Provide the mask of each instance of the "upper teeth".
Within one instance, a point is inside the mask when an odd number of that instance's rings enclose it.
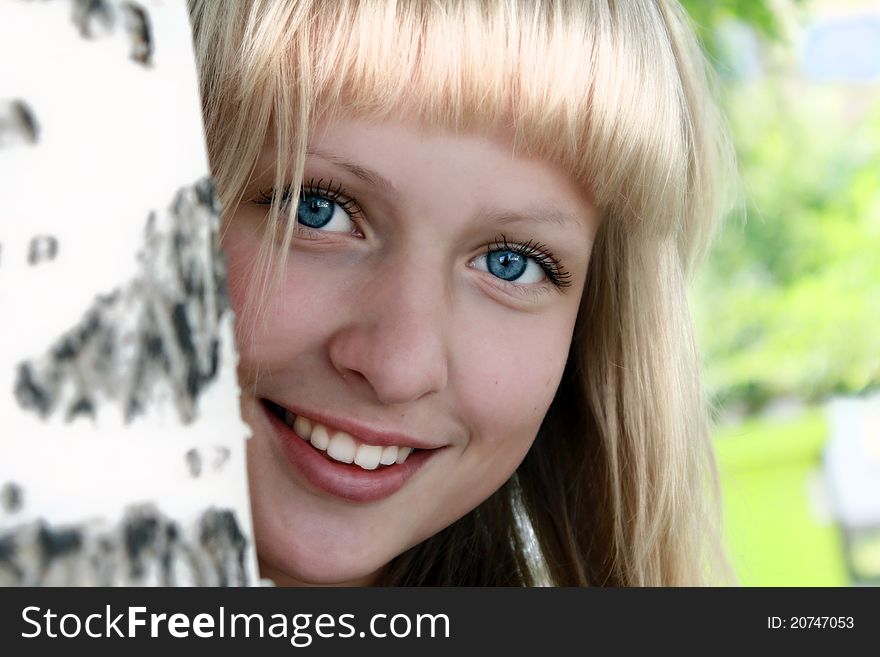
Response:
[[[353,463],[366,470],[374,470],[380,465],[403,464],[413,449],[409,447],[368,445],[359,441],[346,432],[332,430],[318,423],[286,411],[285,416],[285,423],[300,437],[311,442],[312,446],[327,453],[330,458],[345,463]]]

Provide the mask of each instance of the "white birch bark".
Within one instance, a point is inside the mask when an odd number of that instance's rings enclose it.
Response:
[[[209,176],[188,18],[184,0],[3,0],[0,4],[0,364],[0,584],[169,584],[257,584],[257,574],[247,493],[244,447],[248,431],[239,414],[232,313],[225,293],[225,265],[217,244],[219,213]]]

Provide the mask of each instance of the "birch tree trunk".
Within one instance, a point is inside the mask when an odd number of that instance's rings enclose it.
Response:
[[[225,262],[218,248],[219,211],[208,169],[188,17],[184,1],[69,0],[7,0],[0,4],[0,305],[3,329],[0,344],[0,585],[252,585],[258,582],[246,483],[245,440],[249,432],[239,415],[232,313],[225,291]]]

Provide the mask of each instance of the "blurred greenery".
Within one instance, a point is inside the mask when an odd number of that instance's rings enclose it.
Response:
[[[728,112],[733,128],[742,177],[744,217],[733,216],[724,227],[697,287],[696,316],[707,366],[708,384],[718,402],[743,401],[752,409],[777,396],[795,396],[812,402],[834,393],[856,393],[877,385],[880,373],[880,234],[880,102],[865,110],[865,120],[847,121],[852,102],[828,89],[798,85],[788,88],[772,80],[729,88]]]
[[[876,84],[858,88],[804,81],[790,65],[746,80],[725,80],[723,101],[729,118],[740,167],[740,207],[726,223],[697,285],[694,302],[698,333],[707,366],[707,383],[717,406],[741,404],[748,413],[777,397],[794,397],[811,403],[833,394],[858,393],[878,386],[880,379],[880,241],[880,92]],[[766,0],[693,1],[684,3],[707,32],[715,29],[734,18],[753,27],[763,37],[762,60],[773,59],[767,44],[780,39],[780,22]],[[791,8],[810,6],[798,1]]]
[[[875,574],[880,573],[880,531],[875,531],[866,534],[865,538],[858,542],[854,547],[852,556],[854,569],[858,572],[871,573]]]
[[[724,420],[715,432],[729,555],[742,585],[844,585],[852,582],[844,554],[855,570],[875,577],[880,571],[880,526],[847,547],[823,482],[823,453],[830,437],[822,402],[831,396],[861,394],[880,386],[880,82],[835,82],[810,80],[800,68],[796,44],[822,11],[839,11],[843,3],[826,0],[684,0],[723,82],[723,99],[739,164],[739,207],[725,223],[693,291],[692,302],[709,391]]]
[[[843,556],[842,537],[827,511],[821,512],[822,504],[815,499],[822,496],[819,475],[820,454],[828,432],[822,412],[814,409],[789,420],[751,419],[739,425],[721,430],[716,437],[720,478],[724,493],[725,529],[729,556],[742,586],[842,586],[850,582]]]
[[[720,47],[717,37],[717,26],[727,20],[736,20],[750,26],[767,38],[773,40],[781,40],[783,32],[778,17],[769,0],[682,0],[682,4],[688,12],[701,39],[711,52],[715,53]],[[803,5],[806,0],[792,0],[797,5]]]

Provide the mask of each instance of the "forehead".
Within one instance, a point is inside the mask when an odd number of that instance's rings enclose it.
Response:
[[[307,163],[332,168],[347,174],[391,199],[402,200],[406,195],[425,193],[436,202],[452,197],[489,213],[495,212],[503,224],[504,214],[524,211],[565,228],[580,230],[595,223],[594,205],[589,191],[559,165],[537,156],[517,152],[511,134],[501,130],[462,133],[428,126],[412,118],[373,120],[350,117],[321,121],[310,137],[307,150]]]

